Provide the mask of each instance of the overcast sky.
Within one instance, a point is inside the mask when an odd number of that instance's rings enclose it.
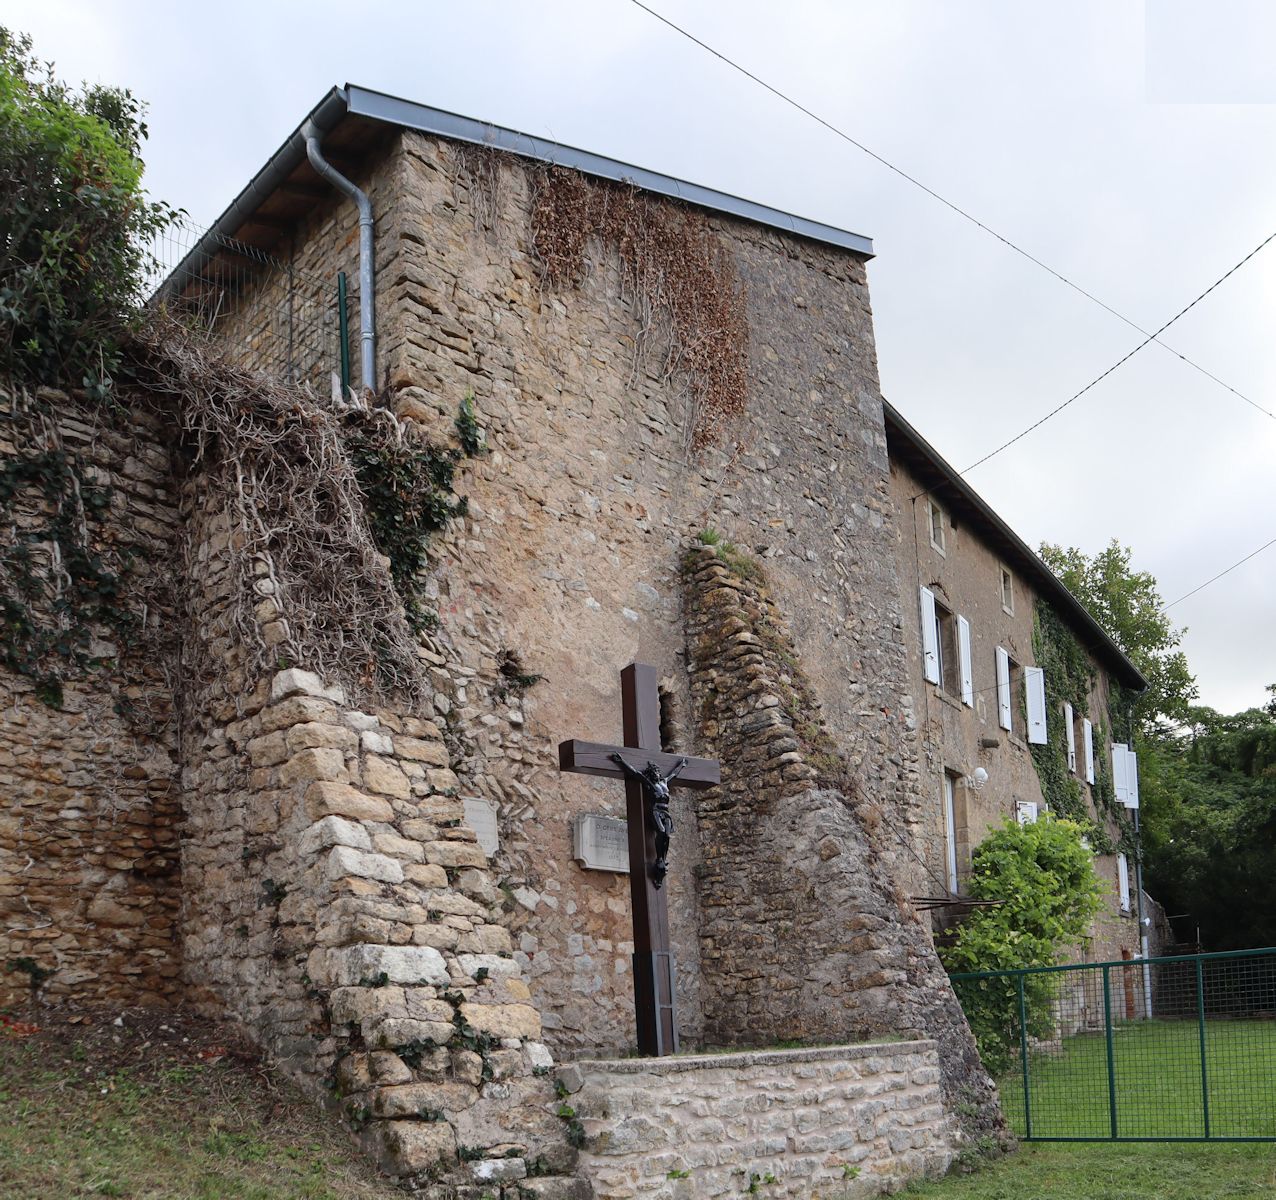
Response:
[[[875,239],[870,279],[883,393],[960,469],[1082,388],[1142,340],[1136,332],[902,179],[623,0],[311,3],[7,0],[1,20],[30,34],[64,77],[126,84],[151,105],[147,179],[152,192],[209,224],[331,85],[349,81],[572,144],[853,230]],[[651,4],[1147,329],[1157,328],[1276,230],[1275,5],[1263,0],[1106,0],[1024,4],[1021,0],[790,0],[651,0]],[[1054,419],[969,478],[1030,545],[1045,539],[1093,552],[1118,537],[1170,602],[1276,536],[1276,422],[1154,344]],[[1227,712],[1259,704],[1276,676],[1276,546],[1172,610],[1206,702]],[[1276,306],[1275,242],[1165,334],[1166,342],[1265,408],[1276,411],[1276,356],[1270,351]]]

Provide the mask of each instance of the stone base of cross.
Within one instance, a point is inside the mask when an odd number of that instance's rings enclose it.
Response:
[[[559,744],[559,766],[564,771],[625,780],[626,790],[631,901],[634,933],[633,971],[638,1048],[641,1054],[655,1056],[675,1053],[678,1048],[674,959],[670,943],[663,863],[669,835],[668,797],[671,786],[705,790],[720,783],[719,762],[666,752],[661,748],[659,690],[654,666],[632,663],[621,672],[623,746],[571,740]]]

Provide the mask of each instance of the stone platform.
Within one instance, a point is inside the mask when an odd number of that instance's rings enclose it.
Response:
[[[808,1200],[873,1196],[896,1189],[912,1177],[945,1171],[952,1158],[952,1132],[940,1099],[938,1047],[932,1039],[790,1050],[767,1050],[648,1059],[580,1061],[558,1073],[585,1136],[578,1171],[592,1182],[598,1200],[644,1197],[675,1199],[747,1194]]]

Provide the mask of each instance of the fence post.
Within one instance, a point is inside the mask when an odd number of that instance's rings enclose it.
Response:
[[[343,401],[349,391],[350,385],[350,363],[347,303],[347,277],[345,272],[339,272],[337,278],[339,347],[340,359],[340,373]]]
[[[1110,984],[1110,967],[1105,964],[1102,968],[1102,982],[1104,998],[1105,1033],[1110,1115],[1110,1137],[1115,1140],[1118,1136],[1117,1096],[1114,1066],[1114,1049]]]
[[[1017,976],[1020,1031],[1021,1064],[1022,1070],[1024,1099],[1025,1139],[1032,1139],[1032,1124],[1030,1094],[1030,1075],[1029,1068],[1024,975],[1020,972]]]
[[[1207,1052],[1202,959],[1198,955],[1194,962],[1197,994],[1197,1008],[1201,1074],[1202,1104],[1204,1127],[1204,1137],[1210,1140],[1211,1134],[1208,1089]]]

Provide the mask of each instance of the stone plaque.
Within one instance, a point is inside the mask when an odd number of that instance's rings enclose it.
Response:
[[[573,857],[585,869],[629,874],[629,868],[627,821],[598,814],[584,814],[573,821]]]
[[[484,799],[469,797],[463,797],[464,823],[476,833],[479,847],[490,857],[495,855],[499,847],[497,811],[495,805]]]

